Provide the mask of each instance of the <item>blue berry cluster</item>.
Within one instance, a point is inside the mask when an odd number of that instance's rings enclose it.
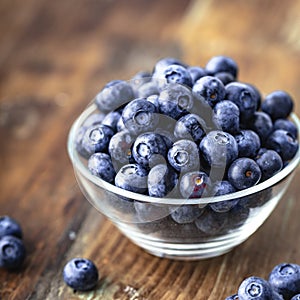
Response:
[[[300,299],[300,265],[292,263],[281,263],[276,265],[270,273],[267,280],[260,277],[255,276],[251,276],[243,280],[238,288],[238,292],[235,294],[226,298],[225,300],[249,300],[253,299],[262,300],[295,300]]]
[[[108,83],[95,97],[95,103],[100,112],[89,116],[78,132],[76,140],[77,151],[88,160],[88,167],[92,174],[125,190],[155,197],[167,197],[187,199],[223,195],[249,188],[272,177],[283,169],[295,155],[299,148],[297,127],[290,119],[294,104],[290,95],[283,91],[274,91],[263,98],[260,92],[254,85],[238,81],[238,65],[232,58],[225,56],[215,56],[210,59],[204,67],[190,66],[176,58],[164,58],[156,62],[151,72],[140,72],[133,76],[131,81],[115,80]],[[225,226],[233,226],[231,219],[239,223],[246,220],[249,208],[261,205],[268,199],[268,189],[253,196],[224,203],[215,203],[203,208],[195,207],[172,208],[170,215],[177,224],[184,224],[195,222],[196,227],[205,233],[216,232]],[[134,204],[132,209],[145,220],[144,205]],[[123,198],[127,204],[131,200]]]
[[[20,225],[17,221],[12,218],[8,216],[1,216],[0,219],[0,266],[6,269],[11,270],[19,269],[23,263],[25,259],[26,255],[26,250],[22,239],[23,235],[22,230]]]

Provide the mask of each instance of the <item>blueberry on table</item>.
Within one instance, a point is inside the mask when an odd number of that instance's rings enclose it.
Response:
[[[236,141],[234,137],[229,133],[217,130],[213,130],[206,135],[201,141],[199,146],[201,154],[209,166],[221,168],[225,168],[227,166],[238,157],[238,146]]]
[[[261,105],[261,107],[262,111],[268,114],[269,114],[273,121],[277,120],[278,119],[284,119],[288,117],[292,111],[294,106],[294,103],[292,98],[289,94],[284,91],[275,91],[267,95]]]
[[[203,102],[211,106],[212,107],[217,103],[225,99],[225,88],[222,82],[222,81],[215,77],[211,76],[204,76],[197,80],[193,86],[193,93],[198,100]]]
[[[137,163],[142,165],[146,168],[152,167],[155,165],[166,161],[167,155],[167,147],[163,138],[160,134],[147,132],[149,133],[144,133],[139,135],[136,139],[133,145],[132,150],[133,158]]]
[[[267,138],[273,130],[273,123],[271,117],[267,114],[261,111],[256,111],[247,126],[250,129],[256,132],[260,138],[262,143],[264,143]]]
[[[252,276],[247,278],[239,285],[238,292],[239,300],[249,300],[253,299],[258,300],[282,300],[282,297],[272,290],[272,288],[269,282],[262,278],[254,276]]]
[[[147,192],[147,179],[148,171],[142,166],[138,164],[127,164],[122,167],[117,173],[115,179],[115,184],[116,186],[121,188],[132,192],[136,192],[142,194],[146,194]]]
[[[259,99],[252,86],[249,85],[245,83],[235,82],[234,82],[227,84],[225,87],[226,92],[225,99],[229,100],[235,103],[238,107],[240,111],[240,118],[241,122],[244,122],[252,118],[258,107]]]
[[[192,139],[195,143],[199,143],[203,137],[206,133],[206,126],[205,122],[199,115],[193,114],[188,114],[182,117],[176,122],[174,130],[174,135],[176,138],[183,139]]]
[[[63,273],[63,278],[66,284],[75,290],[82,291],[87,291],[93,289],[97,284],[99,277],[98,269],[92,261],[88,259],[84,258],[74,258],[67,262],[68,263],[64,266]]]
[[[254,159],[260,168],[262,173],[261,180],[259,181],[264,181],[270,178],[277,173],[283,168],[283,164],[282,160],[280,156],[276,151],[268,149],[263,148],[261,149],[260,149],[257,155]]]
[[[200,168],[200,164],[199,153],[197,145],[193,141],[185,139],[181,139],[181,140],[176,141],[173,145],[168,151],[167,157],[170,164],[174,169],[180,172],[187,172],[193,170],[199,170]]]
[[[241,130],[239,133],[234,136],[236,140],[238,147],[239,158],[240,157],[247,157],[252,158],[256,156],[261,146],[261,142],[259,137],[254,131],[250,130]]]
[[[95,98],[95,102],[99,110],[103,112],[107,113],[114,110],[119,108],[126,103],[134,99],[134,92],[132,86],[128,82],[121,80],[114,80],[106,84],[102,90],[97,94]]]
[[[239,116],[240,114],[238,106],[231,101],[227,100],[223,100],[223,101],[218,102],[215,106],[213,110],[213,119],[217,127],[227,132],[232,134],[236,134],[239,132],[240,128],[240,120]]]
[[[91,173],[96,176],[110,183],[114,183],[115,176],[116,174],[111,158],[108,154],[104,153],[96,153],[91,155],[88,161],[88,168]]]
[[[288,263],[280,263],[274,267],[269,276],[268,280],[273,289],[283,296],[285,299],[289,299],[300,292],[300,266],[296,264]]]
[[[132,101],[125,106],[122,113],[122,119],[125,126],[128,131],[133,134],[138,134],[142,132],[149,131],[153,130],[156,126],[158,122],[158,115],[157,110],[154,104],[149,101],[145,98],[139,98]]]
[[[0,266],[9,270],[14,270],[20,268],[26,256],[26,250],[23,242],[20,238],[10,235],[6,235],[1,238],[0,239]]]
[[[148,190],[149,196],[162,198],[168,196],[169,193],[171,193],[177,184],[178,180],[178,175],[176,171],[170,166],[166,164],[159,164],[151,168],[151,169],[148,175]]]
[[[199,79],[204,76],[208,75],[205,69],[197,66],[190,66],[192,67],[188,67],[187,69],[192,79],[193,84]]]
[[[91,127],[86,130],[83,135],[81,145],[82,150],[86,153],[86,157],[88,157],[93,154],[97,152],[107,152],[110,139],[114,134],[114,132],[111,127],[106,126],[106,125],[99,124]]]
[[[282,129],[289,132],[296,140],[298,135],[298,130],[295,124],[291,121],[287,119],[277,119],[274,123],[274,130],[281,129]]]
[[[210,59],[207,63],[205,68],[206,72],[210,75],[214,75],[217,73],[223,72],[227,72],[230,73],[236,80],[238,73],[238,66],[236,62],[231,58],[226,56],[220,55],[219,56],[215,56]]]
[[[6,216],[0,216],[0,238],[7,235],[12,235],[19,238],[22,238],[23,232],[22,234],[22,229],[19,223],[14,219],[10,217],[5,215]]]
[[[280,129],[277,129],[271,133],[266,142],[266,147],[270,149],[275,150],[281,157],[283,161],[283,162],[288,161],[293,158],[298,150],[299,145],[298,142],[288,131]]]
[[[258,165],[254,160],[249,158],[243,157],[244,158],[239,158],[234,161],[233,162],[230,166],[228,170],[228,180],[236,189],[241,190],[251,187],[257,184],[259,181],[261,177],[261,171]]]

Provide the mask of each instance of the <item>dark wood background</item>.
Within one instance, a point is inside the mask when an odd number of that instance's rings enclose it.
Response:
[[[235,292],[242,279],[250,275],[266,277],[275,264],[285,261],[300,263],[300,226],[299,222],[300,200],[299,172],[279,205],[271,216],[255,235],[231,252],[220,257],[196,262],[183,262],[157,258],[147,254],[124,237],[86,201],[78,188],[66,150],[67,133],[75,118],[107,81],[114,79],[128,79],[140,70],[151,70],[154,63],[164,56],[178,57],[190,64],[203,66],[212,55],[223,54],[232,56],[240,65],[240,80],[253,83],[265,94],[277,89],[287,90],[294,98],[296,104],[295,111],[300,114],[300,1],[264,1],[256,0],[209,1],[113,0],[66,0],[62,1],[28,0],[1,0],[0,6],[0,215],[10,215],[21,223],[28,255],[22,269],[18,272],[0,271],[0,299],[155,299],[199,299],[207,300],[222,299]],[[76,256],[88,257],[93,260],[100,269],[101,279],[96,290],[88,293],[75,293],[63,283],[61,274],[64,264],[71,258]]]

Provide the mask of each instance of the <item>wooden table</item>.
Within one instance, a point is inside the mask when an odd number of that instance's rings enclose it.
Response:
[[[166,1],[131,0],[127,1],[87,1],[1,0],[0,5],[0,183],[0,215],[10,215],[21,223],[28,254],[23,268],[18,272],[0,271],[0,299],[184,299],[222,299],[234,293],[242,279],[250,275],[266,277],[275,264],[285,261],[300,263],[300,226],[299,221],[300,201],[299,170],[283,199],[271,216],[255,235],[231,252],[220,257],[196,262],[184,262],[158,258],[144,252],[124,237],[85,200],[77,185],[66,150],[66,142],[68,131],[75,118],[105,83],[113,79],[128,79],[139,70],[151,70],[154,63],[159,59],[166,56],[178,57],[190,64],[203,66],[212,55],[223,54],[232,56],[240,65],[240,80],[253,83],[265,94],[277,89],[286,90],[295,98],[295,113],[300,113],[300,91],[299,87],[300,69],[300,1],[240,1],[184,1],[180,0]],[[101,278],[97,289],[88,293],[75,293],[63,283],[61,274],[64,264],[75,256],[89,257],[99,267]]]

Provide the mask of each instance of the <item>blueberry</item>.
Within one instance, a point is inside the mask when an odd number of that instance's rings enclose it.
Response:
[[[259,150],[258,154],[255,158],[256,163],[257,163],[260,168],[262,173],[261,180],[262,181],[264,181],[270,178],[277,173],[283,168],[283,164],[282,160],[280,156],[276,151],[263,148]]]
[[[235,187],[228,181],[224,180],[216,182],[213,186],[211,192],[213,196],[219,196],[228,194],[233,193],[237,191]],[[229,211],[231,209],[238,203],[239,199],[237,198],[235,199],[223,201],[215,202],[209,204],[210,208],[216,212],[222,213],[225,212]]]
[[[260,138],[259,137],[254,131],[250,130],[241,130],[240,133],[239,133],[234,136],[237,142],[238,147],[239,157],[247,157],[251,158],[255,157],[259,150],[261,146]]]
[[[183,198],[187,199],[190,198],[201,198],[203,194],[207,193],[208,190],[211,184],[210,180],[208,176],[205,172],[199,171],[192,171],[184,174],[180,180],[179,185],[180,192]]]
[[[133,89],[135,93],[136,94],[139,87],[146,83],[151,81],[152,77],[152,73],[151,73],[147,71],[141,71],[137,73],[131,78],[130,82],[129,82]]]
[[[0,216],[0,238],[4,237],[2,236],[11,235],[17,237],[21,239],[23,235],[21,226],[20,225],[16,220],[8,216]]]
[[[154,133],[143,133],[137,137],[133,145],[132,151],[133,157],[137,163],[142,165],[147,168],[153,166],[162,162],[166,161],[167,153],[167,148],[163,138],[160,134]]]
[[[134,162],[131,149],[133,145],[134,139],[130,133],[126,130],[122,130],[113,135],[110,140],[108,148],[108,151],[111,157],[114,166],[117,167],[118,165],[122,165]]]
[[[193,86],[193,93],[198,100],[203,102],[213,107],[216,103],[221,101],[225,99],[225,88],[223,84],[218,78],[211,76],[205,76],[197,80]]]
[[[206,126],[205,122],[199,115],[193,114],[187,114],[179,119],[176,123],[174,130],[174,135],[176,138],[183,139],[192,139],[195,143],[199,143],[203,137],[206,133]]]
[[[138,134],[146,131],[150,131],[154,129],[158,123],[158,116],[156,108],[154,104],[149,101],[145,98],[139,98],[132,101],[125,106],[122,113],[122,119],[125,126],[127,130],[133,134]]]
[[[12,270],[20,268],[26,256],[26,250],[22,240],[19,238],[15,236],[10,235],[6,235],[1,238],[0,239],[0,266],[9,270]]]
[[[103,120],[101,124],[111,127],[115,133],[117,130],[117,126],[118,122],[121,117],[121,116],[120,112],[116,111],[112,111],[107,114],[106,115]]]
[[[273,130],[273,124],[272,120],[269,115],[263,112],[259,111],[258,111],[256,112],[255,112],[251,121],[247,123],[249,128],[250,129],[256,132],[260,138],[262,143],[264,143],[264,142]]]
[[[261,109],[268,114],[269,114],[273,121],[277,120],[278,119],[284,119],[288,117],[292,111],[293,109],[294,103],[293,105],[293,100],[289,94],[283,91],[274,91],[266,96],[263,102],[262,101]]]
[[[215,123],[218,127],[219,128],[229,133],[234,134],[238,133],[240,129],[239,122],[239,116],[240,114],[238,106],[231,101],[225,100],[218,102],[215,106],[213,110],[213,119]]]
[[[300,293],[296,295],[291,298],[291,300],[300,300]]]
[[[244,157],[243,158],[239,158],[234,161],[233,162],[230,166],[228,170],[228,180],[236,189],[240,190],[248,188],[257,184],[259,181],[261,177],[261,171],[259,167],[256,162],[252,159]]]
[[[148,171],[142,166],[138,164],[127,164],[122,167],[117,173],[115,179],[115,184],[116,186],[129,191],[138,193],[142,194],[146,194],[147,192],[147,179]]]
[[[276,265],[270,273],[268,280],[274,290],[276,291],[284,297],[284,299],[289,299],[300,292],[300,266],[296,264],[288,263],[281,263]]]
[[[231,208],[228,212],[222,213],[220,213],[220,215],[225,217],[226,215],[227,221],[223,229],[228,231],[236,229],[241,227],[246,221],[247,220],[250,213],[250,209],[240,204],[240,199],[237,204]]]
[[[96,113],[89,115],[85,120],[82,125],[82,126],[86,128],[90,127],[94,125],[101,124],[106,115],[103,113]]]
[[[236,141],[232,135],[226,132],[215,130],[208,133],[202,140],[199,145],[201,153],[206,161],[209,165],[214,167],[223,168],[227,166],[234,160],[238,157],[238,147]]]
[[[234,78],[236,78],[238,74],[238,67],[236,62],[231,58],[226,56],[221,55],[219,56],[215,56],[210,59],[207,63],[205,69],[209,75],[215,75],[216,73],[223,72],[227,72],[231,74]]]
[[[81,291],[85,291],[93,289],[97,284],[99,278],[99,274],[97,268],[94,263],[90,260],[85,258],[74,258],[67,262],[68,263],[64,266],[63,273],[63,278],[66,284],[75,290]]]
[[[141,98],[141,97],[145,97],[146,98],[152,95],[159,95],[159,87],[158,87],[156,82],[154,81],[150,81],[143,84],[138,88],[137,92],[137,96]]]
[[[99,152],[107,152],[110,139],[113,136],[114,132],[111,127],[109,127],[105,125],[99,124],[100,125],[95,125],[89,128],[84,132],[82,140],[81,146],[86,155],[85,157],[88,157],[94,153]]]
[[[182,139],[177,141],[176,141],[170,149],[169,149],[167,157],[168,157],[168,161],[172,167],[176,170],[180,172],[187,172],[192,170],[196,170],[200,168],[200,164],[199,153],[197,145],[192,141],[186,139]]]
[[[192,79],[193,84],[199,79],[202,77],[206,76],[207,74],[206,70],[203,68],[196,66],[192,66],[187,68],[188,72],[189,72]]]
[[[91,173],[96,176],[110,183],[113,183],[116,174],[111,158],[108,154],[102,153],[96,153],[92,155],[91,155],[88,161],[88,168]]]
[[[266,189],[253,194],[240,198],[239,203],[239,205],[245,208],[253,208],[260,207],[267,203],[272,197],[272,188],[268,188]]]
[[[134,99],[134,92],[131,86],[128,82],[121,80],[113,80],[106,85],[95,97],[95,102],[99,110],[106,113],[114,110],[120,107],[126,103]]]
[[[181,205],[176,208],[172,207],[171,210],[171,217],[176,223],[183,224],[191,223],[195,221],[204,211],[204,210],[197,205]]]
[[[297,151],[299,146],[298,142],[288,131],[280,129],[273,131],[268,138],[266,142],[266,147],[270,149],[275,150],[281,157],[284,162],[288,161],[294,157]]]
[[[253,87],[245,83],[235,82],[234,82],[227,84],[225,88],[226,94],[225,98],[233,102],[239,107],[240,113],[241,122],[247,122],[247,120],[251,119],[253,116],[258,107],[259,100],[257,95],[254,90]]]
[[[178,175],[172,167],[168,165],[164,164],[158,164],[151,169],[148,175],[148,188],[149,196],[156,197],[161,197],[159,198],[165,197],[174,189],[177,184],[178,180]]]
[[[262,278],[254,276],[252,276],[247,278],[239,285],[238,292],[239,300],[248,300],[252,299],[263,300],[277,300],[281,299],[279,295],[276,295],[272,289],[272,288],[268,281],[267,281]]]
[[[136,211],[137,217],[139,222],[149,222],[158,221],[165,217],[169,215],[169,211],[167,206],[166,205],[162,205],[155,203],[151,203],[136,201],[134,201],[134,206]]]
[[[289,132],[296,140],[298,135],[298,130],[295,124],[291,121],[287,119],[277,119],[274,123],[274,130],[281,129],[282,129]]]
[[[174,84],[168,84],[161,92],[159,96],[160,99],[166,101],[170,101],[175,102],[177,106],[179,111],[190,111],[193,107],[194,103],[194,99],[193,94],[191,88],[188,87],[180,84],[172,83]]]
[[[214,77],[218,78],[224,85],[224,86],[230,83],[235,81],[235,78],[231,73],[227,72],[219,72],[215,74]]]
[[[165,117],[161,118],[163,121],[163,125],[161,125],[165,128],[169,128],[168,123],[170,122],[170,118],[177,120],[188,113],[188,111],[178,106],[176,102],[167,100],[164,99],[159,97],[158,100],[159,108],[159,112]]]
[[[185,67],[187,67],[187,65],[183,62],[180,60],[176,58],[170,57],[166,57],[157,61],[155,64],[153,72],[153,77],[155,78],[159,76],[168,66],[173,65],[179,65]]]

